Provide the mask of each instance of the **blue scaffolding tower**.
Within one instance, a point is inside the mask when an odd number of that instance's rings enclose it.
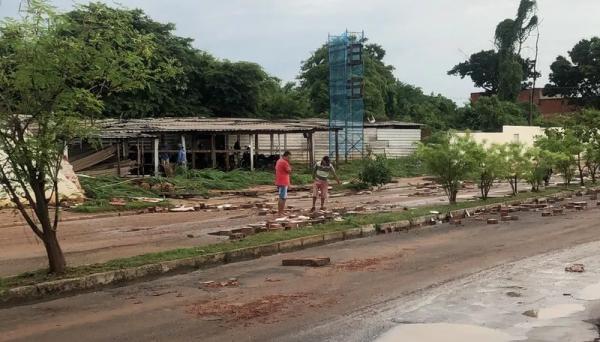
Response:
[[[347,160],[356,154],[363,155],[364,135],[363,125],[364,115],[364,73],[363,52],[364,32],[346,32],[341,35],[335,36],[329,35],[328,41],[329,59],[329,94],[330,100],[329,127],[338,129],[339,138],[338,142],[340,151],[343,151],[345,160]],[[329,137],[330,155],[334,156],[336,143],[334,130],[331,130]]]

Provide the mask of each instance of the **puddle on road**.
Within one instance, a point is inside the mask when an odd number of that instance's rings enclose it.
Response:
[[[567,317],[577,312],[584,311],[585,307],[580,304],[560,304],[562,305],[557,305],[545,308],[539,309],[537,312],[537,318],[545,320],[550,319],[560,318]]]
[[[503,332],[496,330],[477,326],[469,325],[441,323],[436,323],[432,324],[403,324],[391,329],[374,341],[377,342],[463,342],[467,341],[488,342],[507,342],[515,340],[511,336]]]
[[[600,283],[598,283],[586,287],[578,293],[575,297],[578,299],[591,301],[594,300],[599,300],[600,298]]]

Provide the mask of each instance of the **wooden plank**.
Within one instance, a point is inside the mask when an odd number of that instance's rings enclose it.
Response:
[[[78,160],[72,162],[73,170],[76,172],[89,168],[102,162],[114,156],[118,148],[114,144],[108,147]]]

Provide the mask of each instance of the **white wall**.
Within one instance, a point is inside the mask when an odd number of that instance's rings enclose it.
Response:
[[[477,143],[484,143],[488,145],[495,144],[500,144],[518,142],[528,147],[533,146],[536,136],[544,135],[545,128],[534,126],[503,126],[503,131],[501,132],[488,133],[482,132],[471,132],[470,134]],[[467,133],[462,132],[457,134],[463,136]]]

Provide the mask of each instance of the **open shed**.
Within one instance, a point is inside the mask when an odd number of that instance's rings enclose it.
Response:
[[[265,166],[275,162],[282,152],[290,149],[296,161],[304,161],[313,165],[315,158],[315,144],[314,135],[319,132],[329,135],[329,131],[337,137],[337,130],[316,122],[279,122],[254,119],[205,118],[173,118],[172,117],[124,120],[105,120],[97,122],[97,144],[92,141],[79,140],[70,145],[69,156],[75,171],[91,174],[114,174],[122,176],[131,173],[141,175],[151,174],[158,175],[161,170],[161,160],[169,159],[171,163],[179,151],[179,143],[185,149],[188,167],[196,169],[207,168],[220,168],[226,170],[244,166],[252,170],[258,166]],[[333,148],[336,162],[339,162],[339,148],[337,142]]]

